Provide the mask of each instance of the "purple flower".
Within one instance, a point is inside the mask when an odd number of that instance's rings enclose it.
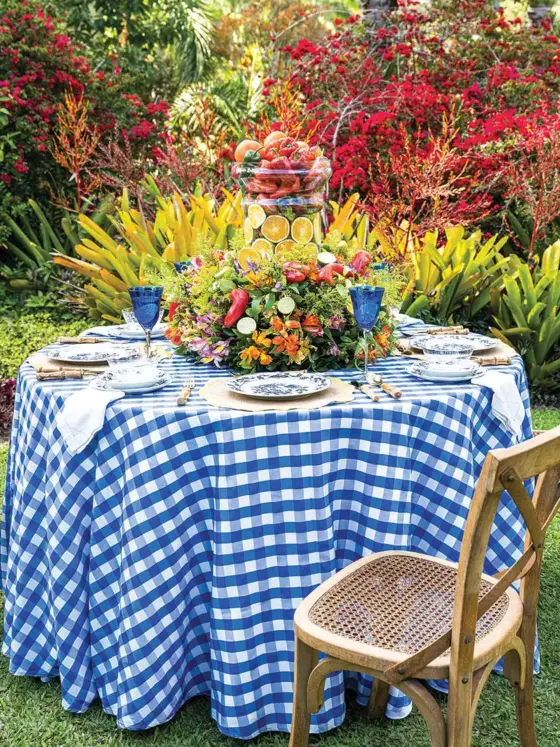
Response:
[[[229,353],[229,347],[231,340],[219,341],[209,346],[209,351],[201,358],[202,362],[207,363],[213,362],[216,367],[220,367],[220,365],[227,357]]]
[[[208,340],[201,337],[194,337],[189,340],[189,349],[196,353],[201,357],[205,356],[209,354],[211,350],[211,345]]]
[[[329,329],[336,330],[341,330],[344,325],[344,320],[342,317],[336,316],[332,316],[329,320]]]
[[[338,357],[340,353],[340,350],[338,346],[334,343],[330,346],[329,350],[329,354],[334,357]]]

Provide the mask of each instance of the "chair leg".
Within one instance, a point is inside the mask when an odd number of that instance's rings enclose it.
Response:
[[[534,647],[527,655],[527,663],[524,688],[518,687],[515,688],[517,722],[521,747],[537,747],[537,743],[534,714],[534,683],[533,662],[532,658]]]
[[[384,682],[378,678],[375,678],[373,682],[368,707],[368,715],[370,719],[375,719],[382,718],[385,714],[389,692],[389,684]]]
[[[472,725],[474,720],[474,716],[472,712],[472,683],[470,678],[466,683],[461,679],[451,676],[449,684],[448,709],[447,712],[447,747],[471,747],[472,733]]]
[[[308,747],[309,741],[310,715],[307,702],[307,689],[309,677],[318,661],[318,652],[299,639],[296,634],[295,648],[294,700],[293,705],[292,723],[289,747]]]
[[[536,639],[536,600],[538,593],[538,581],[528,594],[534,593],[531,606],[533,614],[527,616],[524,620],[518,635],[521,640],[525,663],[525,672],[520,671],[515,679],[520,682],[520,686],[515,688],[517,723],[521,747],[537,747],[534,713],[534,655]],[[516,660],[506,658],[507,666],[511,671],[511,662]],[[521,589],[532,572],[533,568],[523,580]],[[520,654],[516,662],[522,671]]]

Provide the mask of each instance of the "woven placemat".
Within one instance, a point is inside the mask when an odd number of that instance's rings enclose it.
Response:
[[[210,404],[216,407],[253,412],[272,411],[270,410],[283,411],[298,409],[307,410],[320,408],[335,403],[343,403],[352,401],[355,387],[334,377],[330,377],[332,384],[328,389],[315,395],[295,400],[281,400],[269,401],[253,399],[231,392],[226,386],[227,379],[214,379],[207,382],[200,390],[199,394]]]

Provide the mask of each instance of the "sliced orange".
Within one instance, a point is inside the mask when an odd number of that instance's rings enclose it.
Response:
[[[250,222],[249,218],[246,218],[244,222],[244,237],[246,242],[249,243],[252,241],[254,233],[253,228]]]
[[[272,252],[272,246],[268,240],[261,238],[257,238],[252,244],[250,248],[256,251],[262,256],[266,256],[270,257]]]
[[[254,203],[249,206],[248,211],[248,219],[251,225],[254,229],[258,229],[264,222],[266,218],[266,213],[262,206],[256,203]]]
[[[253,269],[259,266],[262,258],[261,253],[252,246],[250,247],[246,247],[240,250],[237,256],[240,266],[245,270]]]
[[[278,215],[270,215],[264,222],[261,229],[262,234],[265,238],[274,243],[280,242],[287,238],[290,226],[288,221],[285,217]]]
[[[312,240],[314,232],[312,223],[310,219],[302,216],[295,219],[291,228],[291,234],[293,239],[297,242],[306,244]]]
[[[283,256],[288,252],[295,246],[295,242],[291,239],[287,239],[280,242],[276,247],[276,254],[279,259],[282,260]]]

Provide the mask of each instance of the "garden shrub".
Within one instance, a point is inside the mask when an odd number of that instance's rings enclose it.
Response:
[[[59,166],[52,153],[58,113],[68,93],[87,102],[89,121],[105,140],[125,132],[136,153],[147,152],[161,141],[162,124],[167,112],[166,103],[143,102],[136,94],[126,94],[128,81],[116,64],[108,71],[96,70],[87,58],[87,50],[73,42],[63,21],[46,14],[36,0],[7,0],[0,21],[0,195],[0,211],[15,216],[23,210],[28,199],[33,197],[44,205],[54,199],[71,203],[74,195],[74,185],[69,173]],[[0,240],[6,238],[8,230],[0,228]]]
[[[560,47],[549,18],[531,26],[522,24],[521,19],[508,20],[492,0],[434,0],[430,5],[404,1],[387,26],[375,29],[361,23],[358,15],[337,23],[339,27],[320,44],[303,38],[297,44],[284,47],[288,71],[278,82],[268,81],[271,94],[288,79],[290,85],[299,87],[304,99],[305,125],[302,134],[323,147],[334,163],[331,187],[336,193],[358,190],[370,203],[375,216],[398,198],[395,159],[402,179],[410,178],[412,200],[417,172],[424,176],[435,169],[434,149],[451,144],[457,161],[449,171],[457,174],[457,163],[463,170],[463,181],[456,193],[454,222],[476,221],[502,206],[505,187],[501,178],[503,167],[527,134],[542,126],[556,112],[560,86]],[[440,140],[445,125],[450,138]],[[473,211],[473,196],[479,200]]]
[[[0,379],[9,378],[16,375],[19,367],[30,354],[55,341],[60,335],[77,335],[90,325],[87,321],[82,318],[61,320],[59,316],[52,312],[44,311],[36,313],[25,313],[17,318],[4,318],[0,320]]]

